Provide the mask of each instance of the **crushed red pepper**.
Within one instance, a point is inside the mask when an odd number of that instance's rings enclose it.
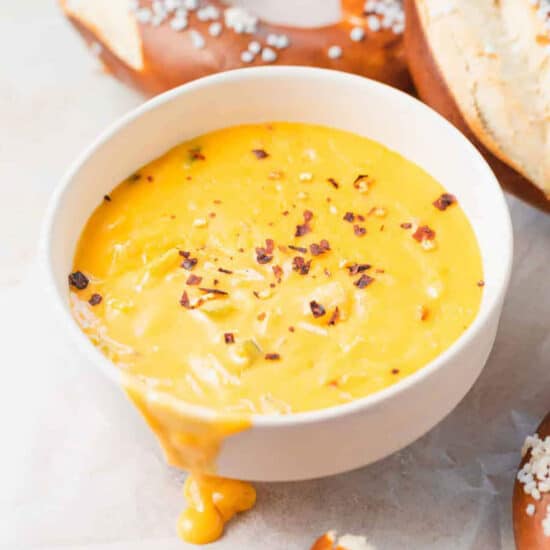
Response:
[[[180,305],[181,305],[187,309],[192,309],[187,291],[184,291],[180,299]]]
[[[95,306],[101,303],[102,299],[102,296],[99,294],[94,292],[88,301],[91,306]]]
[[[309,223],[313,218],[313,213],[309,210],[305,210],[303,213],[304,223],[296,226],[296,230],[295,235],[296,237],[305,235],[311,231],[311,226],[310,228]]]
[[[268,157],[269,157],[269,155],[265,150],[261,149],[253,149],[252,152],[256,157],[258,159],[264,159]]]
[[[445,211],[448,207],[457,202],[456,197],[449,193],[443,193],[437,200],[432,203],[437,209],[441,211]]]
[[[186,284],[192,286],[200,284],[203,278],[194,274],[191,274],[186,281]]]
[[[211,288],[199,287],[199,290],[206,293],[211,293],[217,295],[221,295],[225,296],[228,295],[228,292],[213,288]]]
[[[349,274],[351,276],[359,274],[364,272],[371,268],[371,264],[353,264],[353,265],[347,267]]]
[[[312,313],[315,318],[318,318],[325,315],[326,311],[324,307],[320,304],[314,300],[310,302],[310,308]]]
[[[190,159],[193,161],[198,160],[206,160],[206,157],[202,154],[200,145],[189,150]]]
[[[428,226],[424,225],[419,227],[412,236],[416,240],[419,242],[426,240],[434,240],[436,235],[435,231]]]
[[[103,198],[105,202],[110,202],[112,201],[112,197],[111,199],[110,195],[106,194],[106,196],[105,194]]]
[[[288,245],[288,248],[294,251],[296,251],[302,253],[307,253],[307,248],[303,247],[300,247],[292,245]]]
[[[70,274],[68,278],[69,285],[74,287],[79,290],[83,290],[89,285],[89,280],[81,271],[77,271]]]
[[[190,271],[194,269],[198,262],[198,258],[192,258],[186,257],[180,266],[189,271]]]
[[[307,261],[302,257],[298,256],[293,258],[292,267],[293,270],[298,272],[302,275],[307,275],[309,272],[311,264],[311,260]]]
[[[480,287],[480,288],[485,286],[485,281],[481,280],[477,282],[477,286]]]
[[[224,273],[227,274],[233,274],[233,271],[223,268],[219,267],[221,268],[218,268],[218,272]]]
[[[363,227],[355,224],[353,227],[354,233],[355,235],[360,237],[364,236],[367,232],[366,228]]]
[[[349,223],[353,223],[355,220],[355,216],[353,212],[346,212],[344,216],[343,215],[343,220],[349,222]]]
[[[189,258],[190,256],[190,252],[181,250],[178,251],[178,252],[180,256],[184,257],[185,258]]]
[[[278,265],[274,265],[273,267],[272,265],[272,269],[275,277],[279,283],[281,282],[283,274],[284,273],[282,267]]]
[[[395,375],[399,374],[400,371],[398,370],[400,369],[394,368],[391,371],[391,373]]]
[[[339,187],[339,184],[335,179],[331,177],[326,180],[336,189],[340,188]]]
[[[224,340],[226,344],[231,344],[235,343],[235,338],[233,333],[227,332],[229,333],[224,333]]]
[[[412,227],[412,223],[408,222],[405,222],[400,224],[400,227],[404,229],[411,229]]]
[[[280,360],[281,357],[280,354],[276,353],[269,353],[265,354],[265,359],[268,360]]]
[[[372,283],[375,279],[365,274],[363,274],[358,280],[354,282],[354,285],[361,289],[365,288]]]
[[[330,251],[330,245],[327,239],[322,239],[319,244],[313,243],[310,246],[310,251],[312,255],[317,256],[322,254],[328,251]]]
[[[334,311],[331,316],[328,322],[328,325],[332,326],[336,324],[339,321],[340,317],[340,311],[338,307],[336,306]]]

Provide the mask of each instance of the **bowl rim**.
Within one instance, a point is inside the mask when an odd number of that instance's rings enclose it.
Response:
[[[62,199],[83,165],[96,150],[108,142],[124,127],[145,114],[158,108],[187,93],[227,82],[263,78],[294,77],[318,79],[329,79],[374,88],[424,112],[426,116],[435,117],[445,130],[461,140],[469,154],[480,170],[482,185],[489,186],[493,194],[492,207],[498,211],[498,217],[502,225],[500,233],[505,251],[500,264],[503,275],[489,302],[479,311],[471,324],[450,346],[420,369],[389,386],[369,395],[355,399],[349,402],[315,410],[285,414],[250,414],[251,427],[273,428],[321,422],[376,408],[386,401],[397,397],[422,381],[441,368],[472,342],[476,335],[499,311],[510,280],[513,256],[513,234],[510,213],[502,189],[488,164],[471,142],[447,120],[421,101],[393,87],[365,77],[336,70],[282,65],[242,68],[210,75],[182,85],[152,98],[117,119],[104,130],[74,160],[57,185],[49,201],[41,228],[38,250],[39,261],[44,277],[44,286],[58,316],[71,335],[71,340],[113,381],[120,385],[124,376],[123,372],[97,349],[78,326],[64,302],[55,282],[52,254],[53,230]],[[179,412],[205,422],[213,422],[243,416],[235,414],[215,411],[204,406],[186,403],[169,394],[158,392],[147,387],[147,398],[157,400],[162,400]]]

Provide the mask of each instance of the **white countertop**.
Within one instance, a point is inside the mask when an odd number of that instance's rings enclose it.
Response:
[[[3,384],[1,404],[3,445],[0,457],[0,549],[166,550],[186,548],[174,534],[175,519],[182,507],[181,473],[166,467],[151,435],[118,390],[99,374],[79,366],[43,305],[39,275],[34,261],[41,218],[49,195],[72,159],[111,121],[143,100],[104,74],[56,9],[53,0],[26,0],[22,2],[3,2],[0,8],[0,320]],[[550,406],[550,218],[510,198],[516,243],[513,278],[494,350],[478,383],[452,414],[415,444],[372,466],[327,479],[296,483],[259,484],[257,509],[232,522],[224,539],[210,547],[223,549],[306,550],[316,536],[328,529],[367,534],[379,550],[408,548],[449,549],[512,548],[510,491],[522,441]]]

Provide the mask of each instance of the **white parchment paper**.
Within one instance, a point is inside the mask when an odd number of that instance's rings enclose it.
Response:
[[[181,473],[165,466],[155,441],[120,391],[98,373],[79,364],[45,306],[34,261],[39,222],[48,196],[70,160],[108,122],[141,100],[103,75],[84,52],[49,0],[30,0],[0,5],[0,347],[1,353],[0,548],[56,550],[178,550],[188,547],[175,537],[174,523],[182,507]],[[513,277],[495,347],[481,377],[462,403],[439,425],[416,443],[377,464],[346,474],[309,482],[258,484],[258,507],[231,523],[224,538],[210,548],[249,550],[307,550],[315,537],[327,529],[364,534],[381,550],[424,549],[512,549],[511,490],[521,442],[550,407],[550,218],[510,198],[516,242]]]

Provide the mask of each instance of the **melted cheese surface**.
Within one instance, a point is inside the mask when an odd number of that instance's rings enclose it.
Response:
[[[212,408],[221,420],[206,427],[147,397],[146,391],[128,391],[161,441],[171,464],[213,474],[215,457],[224,437],[249,427],[251,414],[284,414],[333,406],[379,391],[426,365],[456,340],[476,316],[481,298],[482,262],[472,227],[458,203],[441,210],[432,204],[444,193],[442,186],[416,165],[373,141],[343,131],[305,124],[277,123],[226,128],[182,144],[123,181],[95,210],[82,233],[73,266],[88,279],[85,288],[72,288],[73,314],[92,341],[130,377],[135,376],[158,394],[166,393],[189,404]],[[253,504],[252,489],[239,483],[196,477],[185,485],[189,508],[180,519],[179,530],[189,541],[207,542],[219,536],[227,518]],[[93,294],[100,295],[100,303],[87,304]]]

